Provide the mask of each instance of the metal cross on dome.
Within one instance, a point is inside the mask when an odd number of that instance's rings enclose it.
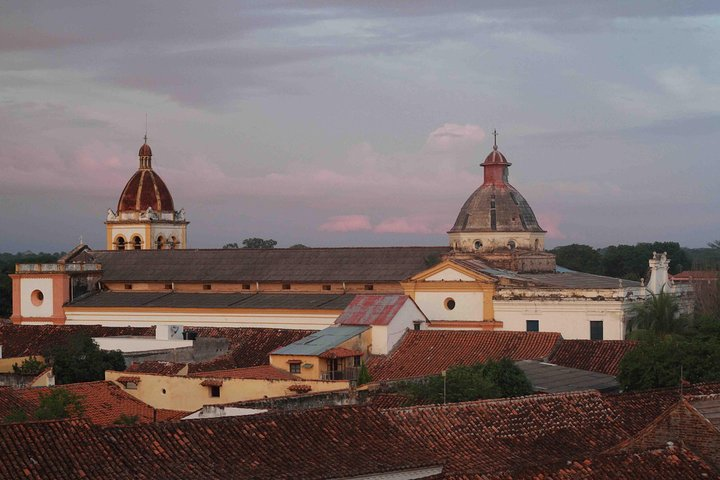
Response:
[[[492,133],[494,137],[494,142],[493,149],[496,150],[498,149],[497,142],[497,138],[498,134],[495,128]]]

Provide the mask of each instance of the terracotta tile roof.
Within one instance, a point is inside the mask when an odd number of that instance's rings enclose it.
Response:
[[[212,387],[219,387],[223,385],[223,380],[221,379],[214,378],[212,379],[206,379],[201,382],[201,386]]]
[[[676,281],[704,280],[716,280],[720,276],[720,272],[716,271],[710,271],[697,270],[693,271],[684,271],[674,275],[671,275],[671,278]]]
[[[119,376],[116,381],[119,383],[124,383],[122,384],[131,383],[139,383],[141,379],[139,376]]]
[[[227,338],[229,342],[229,350],[227,354],[212,360],[189,364],[189,373],[217,370],[240,368],[269,364],[269,352],[290,344],[311,334],[314,331],[259,328],[228,328],[200,327],[188,327],[184,331],[193,331],[204,337],[216,337]]]
[[[101,428],[82,422],[51,422],[0,426],[0,451],[9,452],[0,463],[0,478],[36,478],[69,479],[79,478],[154,479],[299,479],[315,480],[373,474],[441,465],[442,461],[436,454],[406,436],[376,410],[356,407],[335,408],[224,418],[170,422],[124,427]]]
[[[616,418],[622,418],[623,428],[630,434],[635,434],[644,428],[652,421],[677,403],[680,397],[680,392],[678,388],[667,388],[643,392],[616,394],[609,394],[604,397],[609,411]],[[720,394],[720,383],[707,383],[687,386],[683,388],[683,395],[709,395]]]
[[[184,369],[187,364],[182,363],[159,361],[145,361],[141,362],[133,362],[124,372],[153,373],[164,375],[177,375],[180,371]]]
[[[498,360],[505,357],[512,360],[539,359],[547,357],[561,338],[559,333],[533,332],[504,332],[424,330],[426,331],[409,331],[389,355],[382,357],[372,357],[367,365],[374,381],[381,381],[425,376],[438,374],[449,367],[456,365],[468,365],[492,359]]]
[[[88,326],[29,325],[0,324],[0,344],[3,348],[3,357],[11,357],[33,355],[43,355],[53,346],[77,334],[84,334],[93,337],[122,336],[155,336],[155,327],[114,327]]]
[[[138,422],[143,423],[153,422],[155,414],[163,419],[179,419],[186,413],[182,412],[164,411],[159,415],[160,410],[156,411],[150,406],[123,391],[123,389],[111,382],[99,381],[65,385],[54,387],[26,388],[14,389],[0,389],[0,421],[19,408],[29,416],[38,408],[41,394],[46,394],[52,389],[62,388],[78,395],[81,399],[84,409],[83,417],[93,423],[100,425],[111,425],[123,414],[129,416],[138,416]]]
[[[487,474],[559,462],[582,455],[598,454],[625,439],[627,435],[608,413],[602,395],[596,392],[580,392],[453,404],[381,410],[390,422],[399,427],[405,433],[435,452],[441,452],[447,460],[445,475],[474,472]]]
[[[345,325],[388,325],[406,302],[413,302],[407,295],[357,295],[353,300],[336,320],[335,323]]]
[[[322,358],[330,359],[339,358],[353,357],[360,356],[364,353],[361,351],[348,349],[343,347],[336,347],[326,351],[319,355],[321,359]]]
[[[206,371],[193,374],[190,376],[208,378],[221,378],[244,379],[297,380],[300,378],[284,370],[268,365],[259,366],[224,370]]]
[[[103,281],[112,282],[136,281],[169,282],[298,282],[328,283],[333,282],[399,282],[427,268],[429,260],[450,252],[449,246],[433,247],[381,247],[281,249],[162,250],[102,251],[88,252],[94,261],[101,262],[103,269]]]
[[[637,346],[637,342],[624,340],[606,340],[602,341],[586,340],[562,340],[549,357],[548,362],[567,367],[596,372],[614,376],[618,375],[620,362],[625,355]]]
[[[538,467],[533,467],[520,471],[515,471],[511,474],[474,477],[466,474],[456,477],[450,476],[445,479],[460,479],[467,480],[475,478],[490,479],[512,479],[516,480],[550,478],[558,480],[572,480],[581,478],[614,479],[701,479],[720,478],[720,474],[703,459],[687,449],[673,446],[665,448],[633,453],[625,453],[584,458],[564,461],[554,465],[545,465]]]

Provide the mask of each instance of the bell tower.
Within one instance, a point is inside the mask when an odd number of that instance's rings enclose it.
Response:
[[[187,222],[184,210],[175,211],[173,199],[165,183],[152,168],[152,152],[145,135],[145,141],[139,151],[139,166],[124,188],[118,202],[117,213],[108,208],[106,220],[106,249],[111,250],[172,249],[187,249]]]

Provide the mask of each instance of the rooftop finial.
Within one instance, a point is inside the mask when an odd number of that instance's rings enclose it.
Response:
[[[148,127],[148,117],[146,112],[146,125],[144,139],[145,144],[147,144],[147,140],[148,136],[147,137]]]
[[[497,139],[498,134],[495,128],[492,133],[494,137],[494,141],[493,150],[498,150]]]

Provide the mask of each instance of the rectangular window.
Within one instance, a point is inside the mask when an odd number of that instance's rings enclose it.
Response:
[[[204,284],[203,286],[203,290],[211,290],[211,285],[209,284]]]
[[[167,290],[171,290],[172,288],[172,284],[165,284],[164,288]]]
[[[132,284],[125,284],[124,286],[125,290],[132,290],[133,286]]]
[[[413,328],[415,331],[419,331],[421,328],[421,322],[419,321],[415,321],[413,324]]]
[[[323,291],[330,291],[331,289],[331,285],[323,285],[322,288]]]
[[[361,366],[361,356],[356,356],[352,358],[354,359],[353,364],[354,367],[358,367]]]
[[[366,284],[364,287],[365,290],[370,291],[374,290],[374,285],[372,284]]]
[[[526,331],[529,332],[539,332],[539,320],[526,320]]]
[[[125,385],[125,389],[129,389],[136,390],[137,388],[137,383],[133,382],[127,382]]]
[[[250,288],[250,284],[243,284],[242,287],[243,290],[249,290]]]
[[[590,321],[590,340],[603,340],[603,321]]]
[[[282,284],[282,289],[285,290],[290,290],[291,286],[290,284]]]
[[[212,386],[211,385],[210,390],[211,397],[220,397],[220,386]]]
[[[291,363],[289,366],[289,372],[293,374],[300,374],[301,372],[301,363]]]

